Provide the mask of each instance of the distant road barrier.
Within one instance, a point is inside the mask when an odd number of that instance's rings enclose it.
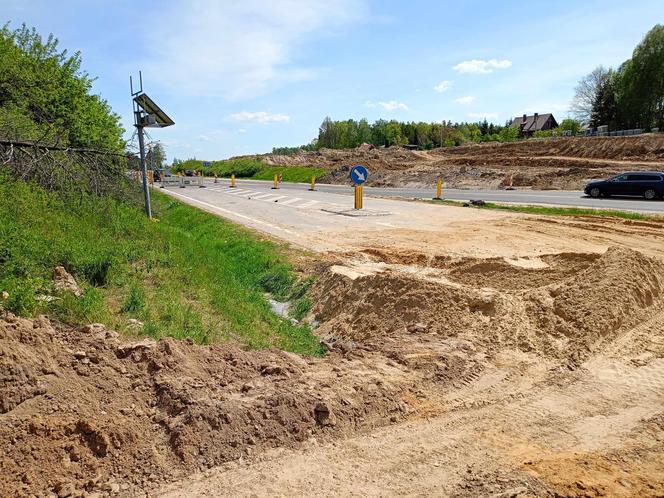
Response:
[[[204,177],[190,177],[172,176],[170,177],[164,177],[161,182],[161,188],[172,187],[177,187],[184,188],[188,186],[203,188],[205,187],[204,181]]]

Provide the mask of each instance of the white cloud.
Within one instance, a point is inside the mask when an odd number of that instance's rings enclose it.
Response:
[[[290,116],[282,114],[273,114],[263,111],[254,112],[244,111],[232,114],[228,117],[236,121],[251,121],[265,124],[273,122],[290,122]]]
[[[439,83],[432,88],[437,92],[441,93],[445,92],[450,89],[453,85],[453,81],[444,80]]]
[[[509,68],[513,63],[509,60],[505,59],[500,61],[495,59],[485,60],[475,60],[464,61],[452,67],[452,69],[460,73],[477,74],[487,74],[493,72],[494,69],[504,69]]]
[[[455,99],[455,102],[463,105],[467,105],[470,104],[476,100],[476,97],[472,96],[464,96]]]
[[[294,56],[314,38],[331,34],[368,17],[367,0],[329,0],[304,2],[300,0],[245,0],[238,2],[211,0],[177,0],[165,3],[151,18],[144,42],[149,47],[148,58],[143,64],[152,81],[158,80],[181,94],[204,96],[222,96],[234,99],[255,97],[287,83],[314,77],[315,69],[298,66]]]
[[[241,134],[246,133],[247,130],[243,128],[241,128],[236,131]]]
[[[494,120],[498,118],[498,113],[494,112],[473,112],[468,114],[468,117],[472,119],[476,119],[481,120],[485,119],[490,120]]]
[[[408,106],[404,103],[393,100],[386,102],[378,102],[378,106],[379,105],[388,111],[403,110],[409,110]]]
[[[393,100],[385,102],[383,101],[377,102],[377,103],[370,100],[366,100],[364,106],[370,108],[375,108],[379,106],[388,111],[403,110],[409,110],[409,107],[404,103]]]

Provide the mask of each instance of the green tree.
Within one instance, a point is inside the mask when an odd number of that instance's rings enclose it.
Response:
[[[629,127],[638,126],[646,127],[657,126],[664,129],[664,25],[658,24],[649,31],[635,49],[630,60],[621,67],[619,98],[618,98],[621,116]]]
[[[402,131],[400,123],[393,120],[386,124],[385,135],[386,145],[390,146],[393,145],[403,145],[407,143],[407,138],[402,135]]]
[[[619,127],[618,114],[618,109],[616,95],[616,90],[618,83],[618,76],[616,72],[611,69],[607,73],[605,78],[597,90],[591,114],[590,124],[594,127],[604,125],[608,125],[610,129],[615,129]]]
[[[106,101],[91,93],[93,79],[81,69],[82,60],[79,52],[69,56],[66,50],[59,50],[58,41],[52,34],[44,41],[34,28],[29,29],[25,24],[13,31],[6,24],[0,31],[0,116],[0,120],[5,128],[0,130],[3,134],[30,140],[41,139],[50,142],[56,141],[73,146],[119,151],[125,148],[118,114],[113,113]],[[17,125],[13,125],[14,120],[6,118],[10,114],[15,117]],[[27,124],[26,118],[33,123],[32,130]],[[25,132],[26,136],[19,137]]]
[[[372,143],[372,133],[371,128],[367,120],[363,118],[359,121],[358,128],[358,134],[357,139],[359,144],[366,143]]]
[[[166,156],[164,148],[161,143],[158,142],[149,146],[148,147],[148,151],[146,155],[146,159],[148,166],[148,168],[153,170],[162,169],[164,164],[166,161]]]
[[[560,123],[559,127],[559,131],[563,132],[564,131],[570,131],[571,135],[575,135],[580,131],[581,125],[578,121],[572,118],[566,118]]]

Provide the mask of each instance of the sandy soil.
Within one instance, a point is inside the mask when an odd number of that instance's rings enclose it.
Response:
[[[434,184],[437,176],[442,176],[449,187],[498,188],[508,186],[579,190],[588,179],[605,177],[627,170],[664,170],[664,134],[646,134],[641,136],[620,137],[556,138],[507,143],[474,144],[428,151],[411,151],[394,147],[386,149],[324,150],[287,156],[270,154],[261,157],[269,164],[283,166],[315,166],[332,169],[322,180],[328,183],[347,183],[350,166],[360,163],[369,167],[371,174],[368,185],[381,186],[417,186]]]
[[[314,314],[321,322],[319,331],[336,350],[381,352],[406,371],[418,372],[419,388],[410,388],[406,422],[339,441],[311,439],[298,449],[270,451],[248,462],[233,462],[161,489],[159,497],[238,495],[437,496],[661,496],[664,491],[664,321],[662,263],[632,250],[613,248],[603,254],[562,254],[516,260],[431,259],[418,254],[370,253],[370,260],[351,267],[332,265],[314,289]]]
[[[276,351],[244,351],[230,343],[206,347],[169,339],[157,342],[119,336],[97,324],[76,329],[41,318],[31,321],[3,312],[0,321],[0,496],[169,496],[277,495],[610,496],[664,496],[664,223],[591,218],[558,218],[493,213],[465,208],[437,208],[449,218],[443,223],[421,221],[417,228],[381,226],[363,233],[347,229],[302,233],[298,242],[313,249],[336,248],[311,257],[319,277],[311,290],[313,306],[308,319],[330,350],[325,358],[311,359]]]

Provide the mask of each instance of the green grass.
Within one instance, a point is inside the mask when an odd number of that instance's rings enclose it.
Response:
[[[261,160],[252,158],[239,158],[229,160],[213,162],[210,168],[211,172],[221,177],[230,177],[233,173],[239,178],[245,178],[252,177],[264,169],[265,165]]]
[[[283,175],[283,182],[310,183],[312,176],[318,178],[328,173],[329,169],[310,167],[302,167],[268,166],[261,159],[250,157],[242,157],[240,158],[212,162],[209,167],[204,167],[202,161],[191,159],[184,162],[177,167],[174,171],[183,171],[187,169],[197,170],[202,172],[207,176],[217,175],[218,177],[227,178],[234,174],[238,178],[246,178],[272,181],[275,175]]]
[[[328,170],[323,168],[305,167],[265,167],[251,177],[252,179],[263,180],[273,180],[275,174],[278,175],[283,174],[283,182],[310,183],[312,176],[318,178],[326,174]]]
[[[559,207],[509,204],[500,204],[487,202],[482,206],[471,206],[480,209],[493,209],[517,212],[540,215],[563,216],[591,216],[614,217],[632,220],[655,221],[664,221],[664,217],[657,215],[652,215],[636,212],[606,209],[592,209],[569,207]],[[433,203],[458,206],[462,206],[468,203],[463,201],[443,200],[432,200]]]
[[[159,221],[148,222],[139,206],[110,199],[83,198],[75,203],[65,202],[56,195],[0,175],[0,291],[7,291],[10,298],[1,305],[14,312],[28,316],[47,313],[69,323],[103,322],[118,330],[127,330],[129,317],[144,322],[143,333],[155,336],[190,337],[200,344],[232,339],[252,348],[274,347],[305,354],[321,354],[322,348],[308,326],[295,326],[272,312],[263,294],[270,291],[278,300],[299,297],[302,282],[297,282],[283,247],[258,237],[255,233],[155,192],[153,196],[154,211]],[[51,283],[53,268],[60,264],[73,274],[85,293],[80,298],[54,291]],[[55,300],[45,301],[42,296],[56,296]]]

